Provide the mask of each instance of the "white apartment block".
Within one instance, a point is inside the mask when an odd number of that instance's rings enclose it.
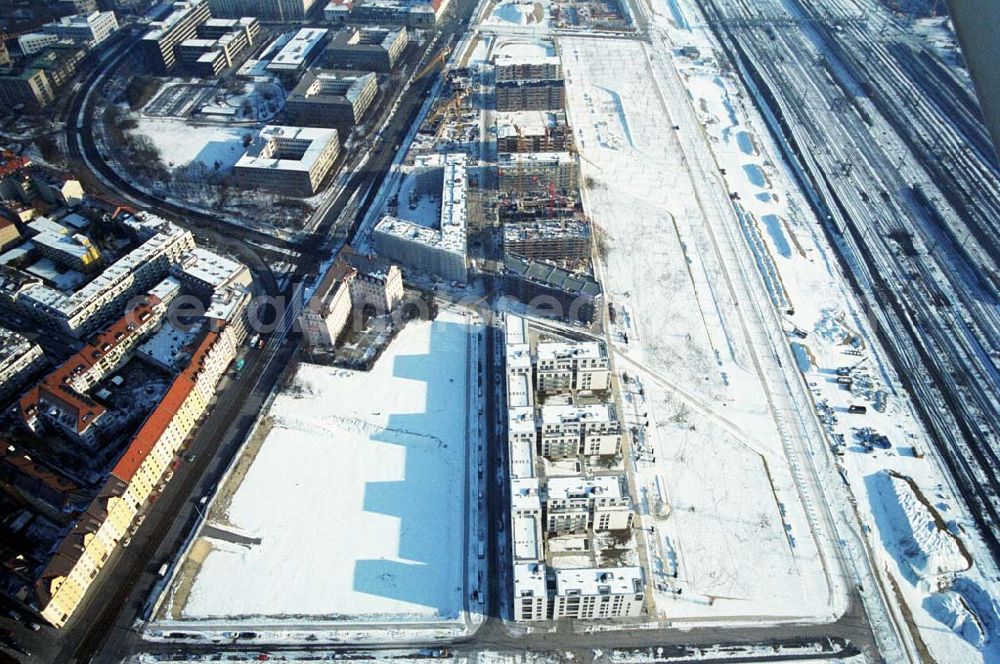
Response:
[[[600,476],[592,478],[568,477],[553,477],[546,481],[544,500],[546,532],[570,532],[590,529],[595,531],[628,530],[632,523],[631,501],[628,495],[623,476]]]
[[[17,38],[18,45],[22,53],[27,56],[33,55],[59,42],[60,38],[56,34],[44,33],[30,33],[22,35]]]
[[[539,392],[550,393],[573,391],[603,391],[610,388],[610,364],[604,345],[596,342],[564,342],[538,343],[536,349],[536,362],[537,388]]]
[[[43,353],[39,345],[30,341],[16,332],[0,327],[0,400],[5,399],[15,393],[22,385],[27,376],[40,366],[44,360]]]
[[[608,403],[581,405],[546,405],[541,407],[539,420],[540,440],[540,452],[542,456],[555,458],[581,455],[617,455],[621,448],[622,431],[613,405]]]
[[[642,572],[638,567],[565,569],[555,571],[555,593],[552,599],[552,618],[592,619],[628,617],[636,617],[642,615],[644,600],[644,588]]]
[[[443,170],[442,199],[438,228],[432,229],[413,222],[389,215],[382,218],[373,230],[377,253],[393,261],[450,280],[466,282],[468,278],[467,223],[466,199],[467,179],[466,155],[459,153],[419,155],[414,165],[413,172],[418,173],[439,169]]]
[[[644,583],[640,567],[555,569],[547,564],[547,538],[550,534],[627,530],[632,527],[633,515],[625,476],[567,477],[540,477],[536,469],[536,446],[547,436],[554,448],[569,450],[619,451],[621,430],[611,405],[541,405],[536,418],[531,342],[526,319],[509,313],[505,321],[510,497],[510,535],[513,581],[513,618],[518,622],[540,621],[563,618],[590,619],[640,616],[644,610]],[[578,355],[603,357],[604,373],[609,374],[606,353],[590,348]],[[576,382],[574,365],[564,383],[571,388]],[[553,358],[567,355],[550,343]],[[574,347],[586,344],[560,344]]]

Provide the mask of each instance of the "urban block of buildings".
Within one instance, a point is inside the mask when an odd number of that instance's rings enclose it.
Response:
[[[32,204],[39,200],[53,207],[73,207],[82,202],[84,193],[81,183],[78,179],[70,175],[51,171],[33,164],[30,159],[8,153],[0,155],[0,201],[18,201],[25,204]]]
[[[441,206],[438,227],[432,228],[391,215],[383,216],[374,229],[375,246],[379,255],[402,265],[449,280],[464,282],[468,281],[468,259],[466,193],[468,183],[466,154],[460,153],[418,155],[413,167],[415,173],[442,172]]]
[[[55,100],[57,92],[73,78],[79,64],[86,55],[86,49],[68,40],[60,40],[51,44],[27,61],[16,66],[8,64],[0,67],[0,107],[10,109],[23,106],[35,110],[45,108]]]
[[[0,303],[10,306],[48,326],[74,337],[82,338],[95,332],[116,315],[130,298],[153,286],[167,276],[169,268],[196,245],[190,232],[152,216],[146,221],[132,222],[140,244],[129,253],[108,266],[84,286],[72,293],[60,290],[31,275],[6,268],[0,268]]]
[[[378,90],[377,78],[374,73],[315,69],[306,72],[286,99],[285,109],[290,121],[299,126],[340,127],[349,127],[358,123],[375,98]]]
[[[264,127],[234,167],[234,172],[242,187],[251,188],[261,188],[288,195],[307,197],[315,194],[320,184],[332,167],[339,153],[339,137],[336,129],[270,125]]]
[[[330,24],[345,24],[349,23],[362,24],[399,25],[411,28],[429,29],[434,27],[448,6],[448,0],[333,0],[324,8],[324,19]]]
[[[169,478],[168,470],[178,452],[209,407],[217,385],[246,336],[245,312],[250,299],[250,275],[245,265],[195,246],[188,232],[152,215],[119,214],[113,222],[140,244],[132,252],[109,266],[79,293],[72,294],[73,304],[89,310],[76,331],[88,338],[81,349],[22,392],[23,382],[40,368],[41,351],[22,337],[0,330],[3,343],[0,364],[0,389],[20,394],[9,414],[27,434],[4,441],[0,470],[4,507],[10,508],[9,496],[17,496],[20,506],[12,530],[21,549],[0,568],[0,591],[30,607],[57,628],[66,624],[116,547],[138,529],[138,515]],[[117,390],[143,343],[163,331],[169,305],[182,291],[209,304],[182,349],[172,349],[173,363],[161,360],[154,344],[145,350],[170,377],[155,401],[135,413],[133,400],[115,401],[109,388]],[[19,293],[15,270],[3,271],[4,305],[23,307],[18,298],[36,295]],[[79,466],[61,466],[63,454],[77,455]],[[36,227],[45,233],[53,222],[47,219]],[[55,311],[42,311],[42,316],[57,316]]]
[[[248,15],[256,16],[269,21],[296,21],[304,19],[315,4],[316,0],[207,0],[213,15],[223,18],[236,18]]]
[[[542,341],[524,317],[508,314],[505,320],[505,340],[510,506],[514,620],[522,623],[566,618],[583,619],[638,617],[644,612],[645,582],[641,567],[601,564],[597,548],[600,533],[631,531],[634,516],[626,478],[614,472],[550,472],[545,468],[548,459],[566,456],[617,455],[621,450],[622,429],[609,402],[577,400],[580,384],[610,386],[610,365],[602,342]],[[580,567],[576,558],[565,564],[559,553],[550,548],[551,542],[573,540],[577,550],[593,551],[595,566]],[[559,386],[561,404],[544,402],[546,390],[537,389],[541,380],[549,390]]]
[[[384,73],[391,72],[400,58],[407,44],[408,35],[405,27],[386,28],[372,27],[349,27],[338,32],[328,45],[325,56],[326,66],[337,69],[351,69]]]
[[[380,258],[356,254],[350,247],[345,247],[328,271],[300,315],[298,323],[306,350],[312,352],[334,348],[349,322],[352,312],[359,312],[364,306],[371,306],[377,315],[391,312],[402,300],[404,295],[402,273],[398,267]]]

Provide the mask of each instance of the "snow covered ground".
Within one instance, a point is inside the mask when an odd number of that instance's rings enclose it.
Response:
[[[887,577],[883,583],[903,603],[919,651],[939,662],[1000,662],[1000,613],[997,570],[936,453],[914,414],[909,396],[902,388],[840,271],[832,248],[791,178],[762,120],[739,82],[718,72],[713,41],[700,15],[688,0],[657,4],[655,20],[675,46],[694,45],[701,51],[698,60],[676,55],[673,62],[682,77],[720,167],[725,170],[725,189],[737,193],[744,213],[742,232],[754,248],[759,269],[766,275],[774,304],[795,312],[784,316],[793,347],[831,441],[838,451],[837,467],[847,483],[867,536]],[[866,414],[849,413],[850,405],[865,405]],[[882,438],[882,446],[868,444],[873,435]],[[848,387],[841,374],[848,374],[854,383]]]
[[[467,411],[469,332],[464,317],[445,311],[433,322],[409,322],[368,374],[302,364],[292,385],[276,397],[268,414],[270,431],[241,482],[238,472],[220,492],[231,499],[215,501],[205,529],[174,582],[162,614],[175,628],[205,620],[238,618],[293,621],[428,622],[457,619],[463,608],[465,547],[463,542]]]
[[[163,163],[171,169],[185,166],[196,160],[212,170],[218,162],[220,171],[228,171],[244,153],[243,136],[254,132],[253,128],[209,125],[196,125],[176,119],[138,117],[138,127],[135,132],[149,137],[159,149]]]
[[[821,559],[759,378],[748,356],[747,341],[739,331],[734,302],[722,286],[722,276],[683,159],[671,139],[671,122],[652,77],[643,43],[637,41],[564,38],[558,41],[568,82],[567,101],[581,157],[585,210],[607,236],[609,250],[601,277],[621,320],[629,320],[629,344],[618,344],[618,369],[642,381],[644,397],[633,380],[632,412],[625,415],[645,434],[636,445],[649,451],[635,466],[641,494],[646,495],[644,525],[657,528],[651,545],[658,611],[672,621],[740,616],[749,619],[834,619],[841,606]]]
[[[542,2],[511,0],[504,0],[496,5],[489,17],[483,23],[487,25],[491,24],[513,26],[532,26],[542,28],[547,27],[549,22],[549,13],[548,2]]]

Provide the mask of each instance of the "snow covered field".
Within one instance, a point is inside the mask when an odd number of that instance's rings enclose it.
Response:
[[[302,364],[292,386],[276,397],[268,414],[271,426],[260,450],[234,492],[231,483],[240,481],[236,472],[222,491],[230,500],[216,500],[205,528],[171,588],[163,619],[187,621],[244,618],[362,621],[434,621],[458,618],[463,606],[467,399],[468,330],[464,317],[444,311],[434,322],[410,322],[368,374]]]
[[[629,344],[618,344],[618,369],[641,379],[646,396],[632,395],[633,423],[652,422],[643,442],[650,454],[635,466],[640,489],[650,503],[663,502],[659,516],[650,513],[643,522],[657,529],[650,546],[660,615],[673,621],[740,616],[750,619],[833,619],[841,606],[814,539],[758,375],[753,368],[731,296],[723,288],[721,272],[682,156],[671,140],[671,121],[652,78],[644,45],[637,41],[563,38],[559,44],[568,81],[567,102],[581,157],[585,209],[608,236],[608,252],[602,276],[612,304],[631,325]]]
[[[135,132],[149,137],[159,149],[163,163],[171,169],[185,166],[196,160],[213,170],[218,162],[220,171],[224,172],[230,169],[245,151],[243,144],[243,136],[254,132],[253,128],[204,125],[194,125],[182,120],[159,118],[143,118],[138,118],[138,127]]]

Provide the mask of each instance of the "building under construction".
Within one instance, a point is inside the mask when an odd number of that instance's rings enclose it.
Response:
[[[505,153],[499,155],[498,162],[499,187],[501,192],[510,195],[521,195],[525,193],[548,193],[553,196],[557,195],[576,194],[578,186],[578,170],[576,160],[572,152],[555,152]]]
[[[504,224],[504,255],[512,253],[531,259],[543,259],[553,261],[578,261],[590,257],[592,245],[590,227],[586,221],[570,219],[549,219],[538,221]]]
[[[565,111],[523,111],[497,114],[497,148],[499,152],[519,153],[524,152],[560,152],[572,149],[572,130],[567,124]]]

